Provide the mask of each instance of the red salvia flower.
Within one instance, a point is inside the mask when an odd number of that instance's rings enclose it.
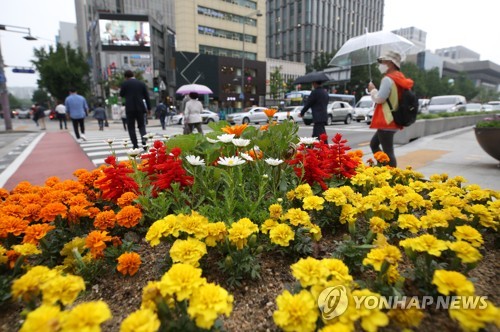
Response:
[[[104,177],[95,181],[95,185],[102,190],[102,198],[116,202],[117,200],[123,193],[128,192],[138,193],[138,184],[127,174],[133,173],[133,170],[121,163],[117,164],[115,156],[109,156],[104,161],[111,166],[103,169]]]

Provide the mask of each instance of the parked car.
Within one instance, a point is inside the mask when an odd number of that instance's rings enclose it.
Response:
[[[18,109],[17,111],[17,115],[18,119],[30,119],[31,117],[31,110],[29,109]]]
[[[482,106],[484,106],[479,103],[469,103],[465,105],[465,110],[468,112],[478,112],[482,111]]]
[[[370,111],[374,109],[375,105],[375,104],[372,99],[371,96],[363,96],[356,104],[353,111],[353,120],[355,120],[358,122],[367,120],[367,116]]]
[[[481,111],[488,112],[494,111],[495,110],[494,105],[488,104],[482,104],[481,107]],[[500,109],[499,107],[498,109]]]
[[[201,114],[203,123],[207,124],[211,122],[218,122],[219,120],[219,115],[216,113],[209,110],[203,110]],[[184,117],[182,113],[178,114],[177,114],[172,117],[172,123],[182,125],[183,123]]]
[[[232,113],[227,115],[226,120],[231,124],[239,124],[260,123],[264,123],[268,120],[267,116],[263,111],[267,109],[264,107],[252,106],[254,107],[249,107],[240,112]]]
[[[297,123],[298,122],[303,122],[303,119],[299,116],[301,111],[303,108],[303,106],[288,106],[290,107],[285,107],[283,111],[279,111],[274,115],[273,120],[278,122],[282,122],[286,120],[292,121]]]
[[[443,96],[438,96],[432,97],[429,103],[428,110],[429,114],[438,113],[448,113],[461,111],[465,111],[466,106],[466,100],[464,96],[456,95],[447,95]]]
[[[353,107],[346,102],[336,101],[328,104],[327,109],[328,116],[327,121],[327,125],[331,125],[334,122],[338,122],[342,121],[346,124],[352,123],[353,113]],[[310,125],[312,122],[312,113],[309,109],[304,115],[303,120],[305,125]]]
[[[16,114],[16,111],[15,110],[11,110],[11,118],[15,118]],[[3,111],[0,110],[0,118],[3,118],[4,116]]]
[[[486,104],[491,105],[492,105],[493,108],[492,109],[493,111],[497,111],[500,110],[500,101],[491,101]]]

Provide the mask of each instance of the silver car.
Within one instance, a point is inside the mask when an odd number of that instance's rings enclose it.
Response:
[[[339,101],[335,101],[335,102],[328,104],[327,109],[328,116],[327,121],[327,125],[331,125],[334,122],[343,122],[346,124],[351,124],[353,117],[353,107],[346,102]],[[304,115],[303,120],[305,125],[310,125],[312,122],[312,113],[309,109]]]
[[[302,118],[300,117],[300,113],[303,108],[303,106],[288,106],[290,107],[285,107],[283,111],[279,111],[274,115],[273,120],[277,122],[282,122],[286,120],[292,121],[297,123],[298,122],[303,122]]]
[[[263,112],[268,108],[262,107],[255,106],[246,108],[241,112],[232,113],[227,115],[226,120],[231,124],[239,124],[260,123],[264,123],[268,121],[267,115]]]
[[[211,122],[218,122],[219,120],[219,115],[216,113],[209,110],[203,110],[201,113],[202,121],[205,125]],[[174,124],[178,124],[182,125],[183,123],[184,117],[182,113],[175,115],[172,118],[172,123]]]

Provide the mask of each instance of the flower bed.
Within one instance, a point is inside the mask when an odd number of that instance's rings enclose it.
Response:
[[[4,329],[64,331],[90,329],[110,331],[165,331],[206,329],[249,330],[345,331],[413,328],[427,331],[430,321],[450,330],[478,330],[499,323],[495,283],[497,270],[489,271],[482,261],[498,261],[496,238],[500,212],[499,193],[465,184],[465,179],[437,175],[426,181],[418,172],[387,167],[387,155],[382,153],[364,163],[361,151],[351,151],[340,135],[333,137],[330,144],[308,138],[297,138],[297,127],[293,123],[271,124],[257,128],[244,125],[229,127],[222,123],[210,125],[214,131],[204,136],[195,134],[154,141],[147,154],[131,149],[129,161],[118,163],[113,154],[113,143],[105,165],[93,170],[76,170],[77,181],[60,181],[56,178],[47,179],[45,186],[33,186],[24,181],[10,192],[0,190],[0,297],[4,313],[0,315]],[[439,299],[447,301],[448,310],[436,307]],[[481,306],[464,310],[468,299]]]

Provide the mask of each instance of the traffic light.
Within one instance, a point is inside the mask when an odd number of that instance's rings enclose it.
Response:
[[[158,77],[154,77],[153,80],[153,91],[155,92],[159,92],[159,79]]]

